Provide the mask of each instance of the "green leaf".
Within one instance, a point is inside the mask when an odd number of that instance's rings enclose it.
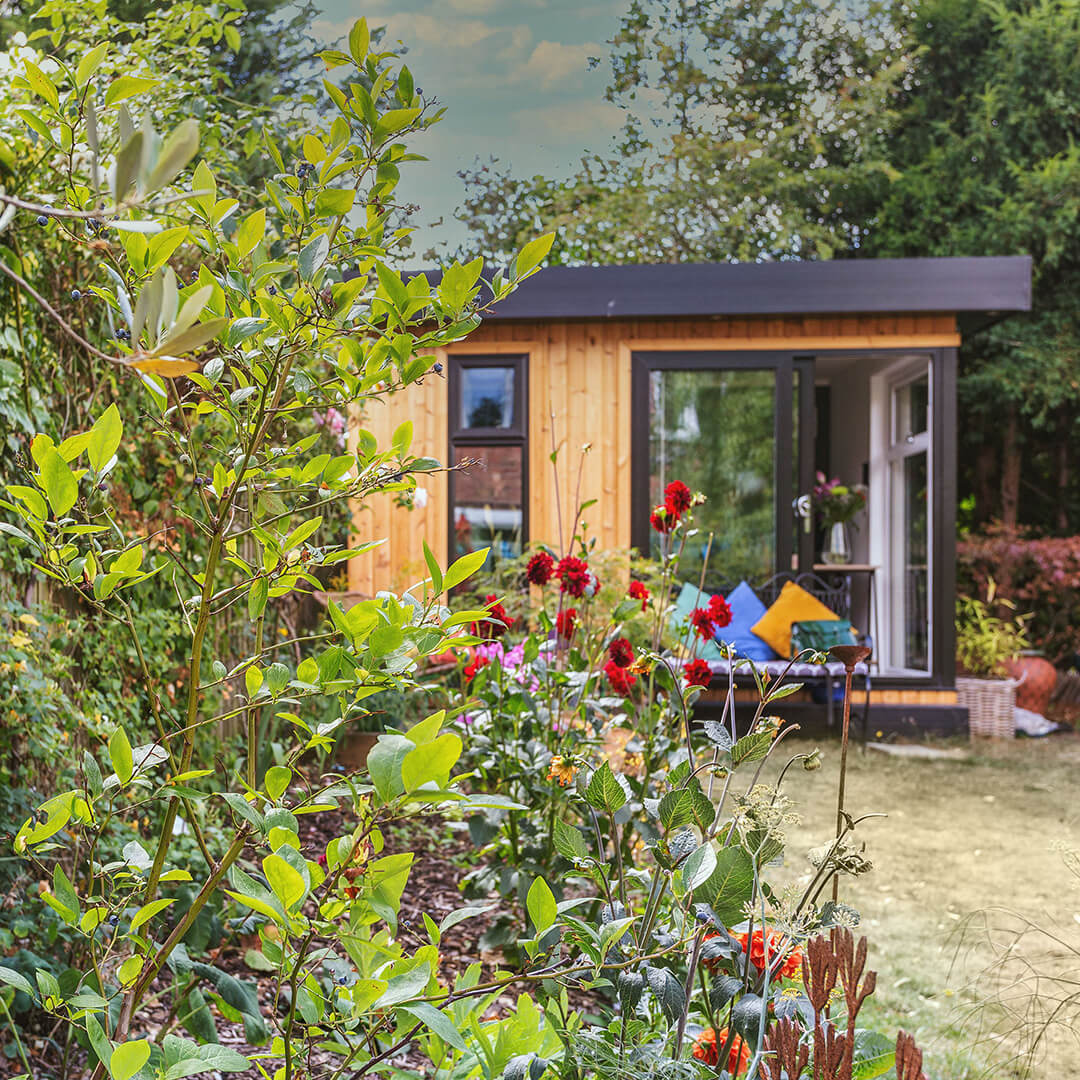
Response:
[[[427,544],[426,540],[422,540],[422,545],[424,556],[432,582],[433,589],[436,595],[443,591],[443,575],[441,569],[437,560]]]
[[[557,818],[554,824],[553,843],[556,850],[561,856],[571,862],[589,857],[586,843],[579,830],[569,823]]]
[[[146,91],[158,85],[161,80],[132,76],[121,76],[113,81],[106,92],[104,102],[105,106],[109,107],[138,94]]]
[[[391,733],[380,734],[377,742],[368,755],[367,766],[377,793],[384,802],[388,802],[405,791],[402,776],[402,761],[415,747],[413,741],[402,735]]]
[[[692,890],[701,885],[709,879],[715,871],[717,863],[716,854],[712,844],[707,841],[692,852],[681,867],[682,878],[686,888]]]
[[[483,548],[466,554],[457,559],[446,571],[443,584],[445,590],[449,591],[469,578],[481,568],[487,559],[490,548]]]
[[[86,445],[87,456],[90,461],[90,468],[99,475],[112,458],[124,434],[124,425],[117,407],[113,403],[97,419],[90,431],[90,440]]]
[[[248,1059],[234,1049],[214,1043],[201,1046],[190,1040],[173,1035],[165,1035],[162,1046],[165,1069],[163,1080],[182,1080],[182,1078],[207,1072],[238,1072],[247,1070],[250,1066]]]
[[[418,1002],[402,1007],[401,1011],[407,1013],[423,1023],[446,1043],[463,1052],[467,1051],[468,1047],[460,1032],[448,1015],[440,1011],[427,1002]]]
[[[198,121],[190,117],[178,124],[165,140],[157,160],[146,182],[147,192],[152,193],[169,184],[194,157],[198,151],[200,138]]]
[[[99,1060],[104,1066],[108,1067],[112,1053],[112,1044],[105,1034],[100,1023],[93,1014],[89,1014],[86,1019],[87,1034],[92,1048]]]
[[[315,216],[324,217],[343,216],[349,213],[354,203],[355,193],[352,189],[326,189],[319,192],[315,201]]]
[[[150,1057],[150,1045],[148,1039],[143,1039],[124,1043],[116,1047],[112,1052],[108,1067],[113,1080],[129,1080],[146,1064]]]
[[[585,791],[585,800],[597,810],[613,813],[623,806],[627,800],[626,792],[612,771],[609,763],[605,760],[594,772]]]
[[[264,783],[267,794],[275,801],[281,797],[287,789],[292,778],[292,772],[288,767],[275,765],[267,770]]]
[[[118,727],[109,738],[109,747],[110,759],[114,770],[121,783],[126,784],[131,778],[133,774],[133,760],[132,749],[126,733],[122,727]]]
[[[267,603],[269,586],[268,578],[260,576],[253,581],[248,594],[248,608],[249,618],[254,621],[263,615]]]
[[[325,263],[329,250],[329,237],[325,234],[320,234],[301,249],[298,259],[298,275],[303,280],[311,280],[319,268]]]
[[[744,917],[743,912],[744,904],[752,898],[754,887],[754,868],[752,859],[746,851],[740,847],[731,846],[716,852],[716,866],[709,878],[695,889],[695,900],[710,904],[723,925],[734,926]]]
[[[462,741],[458,735],[447,732],[430,742],[422,743],[406,754],[401,763],[401,776],[405,792],[412,792],[425,785],[433,782],[438,789],[445,788],[449,780],[450,770],[460,757],[462,750]]]
[[[519,279],[527,275],[536,268],[549,252],[552,246],[555,234],[553,232],[541,236],[531,241],[524,246],[515,259],[512,275],[515,279]]]
[[[130,924],[129,932],[134,932],[161,911],[175,902],[175,898],[161,898],[144,905],[137,911]]]
[[[747,735],[739,739],[731,750],[731,756],[733,764],[737,765],[741,763],[761,760],[767,755],[772,745],[774,737],[773,732],[766,731]]]
[[[76,70],[75,80],[76,86],[80,88],[84,86],[100,66],[104,59],[108,48],[108,43],[101,43],[88,51],[80,60]]]
[[[263,871],[274,894],[281,902],[287,911],[302,900],[308,891],[302,875],[288,863],[285,858],[275,853],[265,857],[262,862]]]
[[[852,1075],[852,1080],[870,1080],[887,1074],[895,1065],[895,1041],[876,1031],[865,1029],[856,1029],[854,1035],[854,1057]]]
[[[649,986],[669,1024],[675,1024],[682,1015],[686,1005],[686,996],[682,982],[670,970],[660,967],[649,967],[647,974]]]
[[[73,473],[57,450],[53,446],[43,445],[34,455],[40,469],[38,478],[56,518],[62,517],[74,506],[78,493],[78,485]]]
[[[234,240],[240,257],[244,258],[251,253],[262,239],[265,233],[266,215],[265,209],[260,208],[248,216],[241,225],[237,228]]]
[[[538,877],[534,881],[528,892],[526,900],[526,907],[537,936],[553,925],[558,914],[557,904],[550,888],[542,877]]]
[[[659,818],[667,830],[675,829],[692,822],[694,818],[693,807],[693,792],[688,788],[678,788],[669,792],[659,801]]]
[[[36,992],[34,988],[24,976],[10,967],[0,966],[0,981],[14,987],[18,990],[25,992],[32,1000],[36,997]]]
[[[72,925],[78,919],[80,912],[80,902],[76,891],[61,865],[57,862],[53,874],[53,892],[55,897],[71,915],[64,920]]]
[[[370,43],[370,35],[366,19],[361,18],[354,23],[349,34],[349,51],[358,67],[362,67],[366,59]]]

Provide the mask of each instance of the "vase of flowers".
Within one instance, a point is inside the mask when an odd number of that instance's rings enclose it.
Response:
[[[850,530],[854,525],[854,518],[866,505],[866,489],[864,485],[849,486],[841,484],[838,478],[828,479],[820,470],[816,475],[817,482],[813,490],[813,501],[826,536],[826,543],[822,555],[822,562],[831,565],[842,565],[850,563],[853,557]]]

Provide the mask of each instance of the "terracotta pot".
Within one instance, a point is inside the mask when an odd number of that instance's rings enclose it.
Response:
[[[353,732],[342,738],[339,742],[335,761],[350,771],[362,769],[366,766],[368,755],[378,740],[378,732]]]
[[[1058,676],[1057,672],[1051,663],[1041,656],[1031,655],[1022,655],[1006,664],[1008,674],[1019,681],[1016,691],[1016,706],[1045,716]]]

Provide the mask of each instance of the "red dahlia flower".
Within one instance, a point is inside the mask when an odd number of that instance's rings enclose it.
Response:
[[[611,661],[621,668],[628,668],[634,661],[634,651],[630,642],[624,636],[613,640],[608,646],[608,651]]]
[[[590,581],[591,576],[587,563],[582,559],[572,556],[566,556],[560,560],[557,566],[556,573],[560,579],[562,591],[577,599],[583,596]]]
[[[464,668],[463,675],[466,683],[470,683],[474,679],[478,672],[490,662],[488,657],[475,652],[469,664]]]
[[[539,551],[531,557],[527,565],[526,572],[527,579],[532,585],[542,586],[548,583],[554,575],[555,569],[554,559],[547,551]]]
[[[708,608],[709,615],[716,628],[724,628],[731,623],[733,616],[731,608],[723,597],[719,595],[714,595],[709,599]]]
[[[678,522],[677,516],[669,513],[666,507],[662,505],[655,508],[650,517],[650,525],[657,532],[661,534],[665,534],[669,533],[674,529]]]
[[[694,1043],[693,1057],[711,1067],[716,1067],[721,1048],[726,1044],[728,1037],[728,1029],[723,1027],[718,1034],[712,1027],[705,1029]],[[735,1036],[730,1046],[726,1070],[733,1078],[748,1067],[751,1054],[748,1046],[739,1036]]]
[[[707,608],[696,608],[690,613],[689,620],[696,634],[704,641],[714,640],[715,631],[711,614]]]
[[[577,610],[574,608],[567,608],[558,613],[556,619],[556,628],[558,637],[564,639],[569,640],[572,636],[576,627]]]
[[[515,620],[509,616],[504,607],[498,600],[496,596],[492,594],[485,597],[485,603],[488,607],[488,621],[479,622],[475,623],[475,632],[478,637],[489,639],[494,639],[503,635],[513,624]]]
[[[665,506],[669,515],[679,519],[692,505],[692,495],[690,490],[684,482],[676,480],[668,484],[665,490]]]
[[[687,682],[688,686],[699,686],[705,688],[709,687],[712,677],[711,669],[707,661],[700,659],[694,659],[685,664],[683,671],[683,675]]]
[[[624,697],[629,696],[638,679],[625,668],[620,666],[613,660],[610,660],[605,664],[604,672],[611,689],[616,693]]]
[[[646,610],[648,600],[650,596],[648,588],[641,581],[631,581],[628,592],[628,597],[642,600],[642,611]]]

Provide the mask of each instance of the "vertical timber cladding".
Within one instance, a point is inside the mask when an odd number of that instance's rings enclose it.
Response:
[[[529,540],[559,546],[560,516],[565,534],[573,521],[582,446],[590,444],[581,473],[580,501],[598,500],[585,514],[590,534],[598,537],[601,547],[629,546],[631,533],[631,362],[634,349],[699,349],[706,351],[790,348],[812,351],[956,346],[959,342],[955,317],[947,314],[861,315],[767,318],[558,320],[486,322],[464,342],[442,351],[439,358],[446,368],[448,355],[527,355],[529,394],[528,460]],[[388,496],[379,496],[353,511],[355,544],[385,537],[385,544],[348,562],[350,592],[368,595],[385,588],[400,590],[426,576],[421,542],[425,540],[444,567],[447,562],[447,477],[431,473],[422,480],[428,499],[424,509],[399,509]],[[413,454],[448,461],[448,387],[446,379],[433,374],[385,402],[374,403],[362,419],[353,413],[349,432],[362,425],[374,434],[381,448],[388,445],[394,428],[406,418],[414,421]],[[558,450],[557,481],[550,459],[553,439]]]

